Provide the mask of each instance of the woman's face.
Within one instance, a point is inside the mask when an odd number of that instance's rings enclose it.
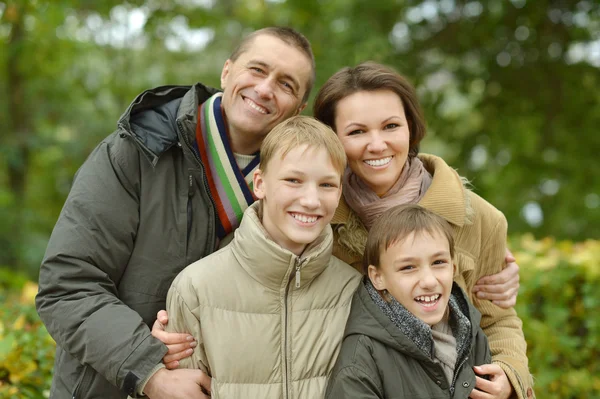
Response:
[[[336,132],[342,143],[348,158],[348,163],[353,172],[379,196],[384,195],[394,184],[398,180],[408,156],[409,149],[410,133],[402,102],[397,94],[389,90],[355,92],[339,101],[336,108],[335,127]]]

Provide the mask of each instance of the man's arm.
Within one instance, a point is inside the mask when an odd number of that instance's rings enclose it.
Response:
[[[40,270],[39,287],[36,304],[39,315],[57,344],[82,363],[89,365],[113,384],[131,394],[136,384],[160,362],[167,349],[160,341],[154,338],[138,313],[127,306],[119,299],[117,288],[133,250],[139,219],[139,155],[131,140],[118,137],[115,133],[95,149],[77,173],[73,186],[54,229]]]

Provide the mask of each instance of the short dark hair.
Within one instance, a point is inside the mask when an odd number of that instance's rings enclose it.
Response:
[[[269,35],[277,38],[300,51],[307,57],[311,64],[311,72],[309,80],[307,83],[306,91],[301,102],[306,102],[314,85],[316,72],[314,55],[313,54],[311,44],[305,36],[299,32],[289,27],[267,27],[255,31],[244,37],[235,49],[234,49],[229,58],[232,61],[236,61],[239,56],[246,51],[257,36],[264,35]]]
[[[370,264],[379,268],[381,255],[391,246],[406,239],[412,233],[418,234],[424,232],[432,235],[437,232],[441,233],[448,241],[451,257],[454,258],[454,236],[453,229],[449,222],[440,216],[416,204],[406,204],[393,207],[382,214],[376,221],[369,232],[363,259],[363,266],[366,273]]]
[[[338,71],[326,81],[317,94],[313,108],[313,115],[318,119],[329,126],[335,131],[336,105],[345,97],[360,91],[371,91],[388,90],[397,94],[402,102],[406,115],[410,131],[409,158],[415,157],[419,151],[419,144],[426,134],[426,126],[425,119],[414,88],[407,79],[390,67],[369,61],[360,64],[354,67],[346,67]]]

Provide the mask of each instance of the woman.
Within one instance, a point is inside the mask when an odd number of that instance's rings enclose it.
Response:
[[[452,224],[456,237],[456,258],[457,270],[455,281],[470,295],[470,299],[482,314],[481,326],[488,337],[493,356],[493,364],[474,369],[477,374],[488,379],[477,378],[476,388],[471,395],[471,399],[496,398],[509,398],[513,394],[522,399],[533,396],[531,377],[528,370],[526,347],[520,320],[512,308],[502,309],[471,294],[479,278],[492,275],[502,270],[505,256],[507,223],[501,212],[465,187],[464,180],[440,158],[430,155],[418,155],[419,144],[426,132],[424,118],[414,89],[407,80],[390,68],[369,61],[353,68],[344,68],[332,76],[321,88],[315,100],[314,116],[332,128],[341,140],[348,157],[348,167],[344,175],[343,198],[332,222],[336,236],[334,255],[357,267],[363,254],[368,230],[380,214],[393,206],[405,203],[417,203],[439,215]]]

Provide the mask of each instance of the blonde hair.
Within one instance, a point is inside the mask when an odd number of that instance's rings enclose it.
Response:
[[[260,162],[259,169],[265,174],[269,162],[277,153],[282,159],[293,149],[307,144],[308,148],[322,148],[326,150],[334,167],[339,173],[341,180],[347,161],[346,155],[342,145],[335,133],[326,125],[311,117],[305,116],[294,116],[279,124],[267,135],[262,144],[260,152]]]

